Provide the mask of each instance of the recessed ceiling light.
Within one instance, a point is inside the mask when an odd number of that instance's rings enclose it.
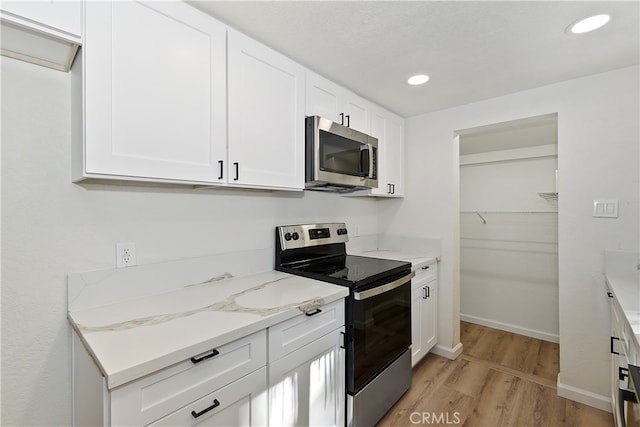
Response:
[[[574,23],[568,28],[568,32],[572,34],[580,34],[588,32],[593,31],[605,25],[610,20],[610,16],[606,14],[599,14],[578,21]]]
[[[429,76],[427,75],[414,75],[407,80],[407,83],[411,85],[420,85],[425,83],[429,80]]]

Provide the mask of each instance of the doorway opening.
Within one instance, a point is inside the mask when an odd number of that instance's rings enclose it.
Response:
[[[554,342],[559,342],[558,307],[558,159],[557,114],[539,116],[458,131],[460,162],[460,320]]]

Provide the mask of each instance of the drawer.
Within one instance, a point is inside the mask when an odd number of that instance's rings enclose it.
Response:
[[[412,279],[414,283],[419,281],[422,282],[429,282],[437,279],[437,262],[433,262],[428,264],[421,267],[417,267],[415,270],[416,276]]]
[[[198,400],[151,424],[151,426],[191,426],[195,425],[206,426],[249,426],[266,425],[267,411],[267,381],[266,368],[264,367]]]
[[[279,359],[285,355],[313,341],[338,328],[344,326],[345,322],[344,299],[320,307],[321,311],[309,316],[304,314],[298,316],[276,325],[268,329],[269,339],[269,361],[272,362]]]
[[[111,394],[111,425],[145,425],[158,419],[266,365],[266,332],[264,330],[200,354],[194,355],[195,363],[190,359],[114,389]]]

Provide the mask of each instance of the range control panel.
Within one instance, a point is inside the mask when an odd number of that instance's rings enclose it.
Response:
[[[280,249],[284,250],[337,243],[346,243],[348,240],[348,231],[344,223],[329,223],[325,224],[308,224],[298,225],[280,226],[276,228]]]

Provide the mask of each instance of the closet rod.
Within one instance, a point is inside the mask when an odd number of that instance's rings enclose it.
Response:
[[[557,211],[517,211],[513,210],[515,211],[460,211],[460,214],[510,214],[514,213],[535,214],[556,214],[559,212]]]

